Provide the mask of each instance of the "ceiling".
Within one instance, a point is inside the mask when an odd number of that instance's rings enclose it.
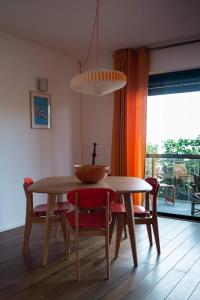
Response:
[[[101,0],[100,5],[100,55],[111,55],[114,50],[122,48],[145,46],[151,47],[161,45],[200,38],[200,0]],[[24,39],[35,42],[46,47],[62,52],[75,59],[82,59],[86,57],[92,32],[96,6],[96,0],[0,0],[0,31],[13,34]]]

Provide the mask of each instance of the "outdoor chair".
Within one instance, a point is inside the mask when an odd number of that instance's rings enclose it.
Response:
[[[200,205],[199,207],[200,203],[200,176],[196,174],[194,174],[195,191],[195,193],[191,195],[191,215],[198,214],[200,213]]]

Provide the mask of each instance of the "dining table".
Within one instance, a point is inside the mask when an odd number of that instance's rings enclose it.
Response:
[[[126,208],[126,212],[127,222],[132,253],[134,267],[137,267],[138,264],[137,253],[135,231],[135,227],[133,207],[132,194],[135,193],[143,193],[151,191],[152,187],[144,180],[140,178],[135,177],[119,176],[109,176],[97,183],[93,184],[86,184],[81,182],[74,176],[57,176],[53,177],[48,177],[40,179],[36,181],[29,187],[29,191],[33,193],[43,193],[48,194],[47,203],[47,210],[45,224],[45,229],[43,246],[42,263],[43,267],[47,265],[48,258],[49,242],[51,230],[51,220],[54,214],[54,208],[57,196],[65,194],[71,190],[77,189],[88,188],[110,188],[115,190],[117,194],[122,194],[124,199],[124,203]]]

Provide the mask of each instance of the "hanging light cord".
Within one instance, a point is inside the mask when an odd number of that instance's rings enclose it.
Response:
[[[96,21],[97,19],[96,24],[96,34],[97,38],[96,43],[97,59],[97,68],[99,68],[99,1],[101,0],[97,0],[97,4],[96,17]]]
[[[96,30],[96,46],[97,56],[96,60],[98,69],[99,67],[99,6],[100,0],[97,0],[97,4],[95,17],[93,27],[92,36],[91,38],[89,47],[87,55],[85,60],[81,65],[82,68],[84,68],[88,61],[90,56],[93,43],[95,35],[95,28]]]
[[[84,157],[84,153],[83,148],[84,148],[83,137],[83,110],[82,99],[82,95],[80,92],[80,112],[81,116],[80,117],[81,133],[81,163],[83,164]],[[79,62],[79,70],[81,74],[82,72],[82,68],[80,60]]]
[[[116,70],[110,69],[100,69],[99,62],[100,61],[99,32],[100,27],[99,24],[99,14],[100,10],[99,8],[100,0],[96,0],[96,11],[93,26],[92,34],[88,51],[87,55],[85,60],[83,59],[81,64],[80,73],[79,75],[73,77],[70,82],[70,86],[74,92],[80,93],[88,95],[102,96],[113,92],[122,88],[126,85],[127,79],[126,75],[122,72]],[[96,68],[82,73],[83,69],[87,63],[89,59],[91,52],[95,47],[95,57],[94,57]]]
[[[82,70],[86,65],[89,59],[91,52],[92,46],[94,41],[95,33],[95,28],[96,30],[96,53],[97,57],[96,58],[97,68],[99,68],[99,4],[100,0],[97,0],[97,4],[95,17],[93,26],[92,35],[87,55],[85,60],[82,64],[80,60],[79,63],[79,70],[81,75],[82,71]],[[81,115],[81,121],[80,119],[81,127],[81,155],[82,165],[83,163],[84,158],[84,154],[83,147],[84,149],[83,136],[83,110],[82,99],[82,95],[80,92],[80,97]]]

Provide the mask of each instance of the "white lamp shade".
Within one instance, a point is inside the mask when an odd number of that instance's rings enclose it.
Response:
[[[127,79],[126,75],[123,73],[118,71],[106,69],[96,69],[94,70],[88,71],[72,78],[70,84],[72,90],[78,93],[90,95],[102,96],[122,88],[126,85]]]

